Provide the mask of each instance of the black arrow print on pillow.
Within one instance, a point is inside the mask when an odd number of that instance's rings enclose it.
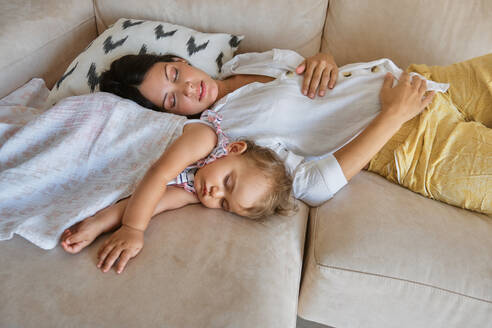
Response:
[[[143,44],[138,54],[140,55],[148,53],[147,52],[147,48],[145,44]]]
[[[230,40],[229,43],[230,46],[234,48],[238,47],[238,45],[239,45],[241,41],[237,36],[233,35]]]
[[[222,60],[224,55],[223,52],[221,52],[216,59],[216,62],[218,66],[218,70],[220,74],[221,73],[221,69],[223,64]]]
[[[112,36],[110,36],[104,41],[103,46],[104,44],[104,50],[106,54],[113,50],[114,49],[122,45],[127,40],[128,36],[124,37],[126,38],[121,39],[118,41],[113,43],[112,40]]]
[[[189,56],[193,55],[193,54],[206,48],[209,42],[209,40],[206,42],[198,46],[195,43],[195,38],[192,36],[191,36],[187,43],[187,48]]]
[[[132,26],[138,25],[143,23],[145,21],[137,21],[132,23],[131,20],[127,20],[125,21],[124,21],[122,25],[123,27],[123,29],[125,29]]]
[[[164,37],[168,37],[174,35],[174,34],[177,30],[177,29],[172,31],[166,32],[163,31],[163,27],[162,24],[160,24],[154,29],[156,37],[156,41],[157,40]]]
[[[92,63],[87,74],[88,82],[87,82],[91,90],[91,92],[94,92],[96,86],[99,84],[100,76],[97,75],[96,70],[96,64],[94,63]]]
[[[73,72],[76,68],[78,64],[78,62],[77,62],[74,67],[62,76],[58,81],[56,85],[58,90],[59,88],[59,87],[63,80],[71,74],[73,73]]]

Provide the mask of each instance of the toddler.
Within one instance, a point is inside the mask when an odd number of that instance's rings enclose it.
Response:
[[[143,236],[151,217],[164,211],[179,208],[186,205],[199,202],[209,208],[219,208],[242,216],[258,219],[275,213],[282,214],[288,213],[291,207],[289,201],[292,181],[283,164],[271,150],[256,145],[250,141],[239,141],[229,143],[225,135],[220,131],[220,116],[210,116],[207,120],[215,126],[217,134],[210,126],[200,123],[185,124],[182,134],[149,169],[131,197],[123,200],[78,223],[65,231],[61,238],[61,245],[67,252],[76,253],[83,249],[102,233],[118,229],[103,245],[98,254],[99,260],[97,266],[105,273],[118,261],[116,268],[118,273],[122,272],[130,259],[136,256],[143,247]]]

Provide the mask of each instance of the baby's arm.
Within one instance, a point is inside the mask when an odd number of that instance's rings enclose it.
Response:
[[[209,154],[217,143],[217,137],[214,130],[208,126],[200,123],[186,125],[182,134],[149,169],[129,200],[124,213],[121,226],[108,240],[101,249],[98,266],[106,273],[119,257],[118,273],[122,272],[129,259],[135,257],[143,246],[143,234],[157,206],[167,189],[166,184],[174,178],[188,166]]]

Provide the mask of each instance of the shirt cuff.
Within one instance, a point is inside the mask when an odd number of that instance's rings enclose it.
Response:
[[[293,190],[294,196],[311,206],[319,206],[326,201],[333,197],[333,195],[348,183],[339,164],[335,157],[331,154],[321,159],[305,162],[299,165],[296,169],[293,184]]]

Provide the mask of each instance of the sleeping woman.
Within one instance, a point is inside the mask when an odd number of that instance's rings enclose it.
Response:
[[[482,213],[492,214],[492,119],[491,54],[447,67],[410,66],[410,74],[403,72],[388,59],[344,66],[338,69],[331,55],[321,53],[306,60],[294,51],[275,49],[264,53],[249,53],[236,56],[222,67],[222,74],[217,81],[180,58],[174,56],[134,55],[125,56],[112,63],[111,68],[101,76],[101,91],[111,92],[134,101],[151,109],[189,116],[198,115],[210,108],[223,116],[222,128],[231,138],[246,137],[276,151],[294,176],[294,195],[311,205],[318,205],[329,199],[364,167],[425,196]]]

